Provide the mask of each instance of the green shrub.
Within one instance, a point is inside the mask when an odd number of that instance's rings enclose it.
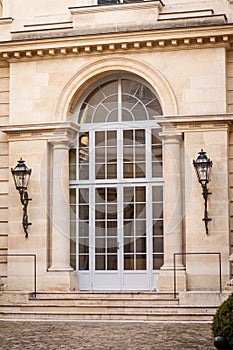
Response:
[[[227,343],[230,350],[233,350],[233,294],[231,294],[219,307],[214,316],[212,326],[212,330],[214,337],[220,336],[224,337],[224,338]]]

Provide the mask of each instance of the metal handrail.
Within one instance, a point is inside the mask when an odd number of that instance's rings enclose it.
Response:
[[[177,294],[178,294],[176,290],[177,290],[176,283],[176,256],[180,256],[195,255],[218,255],[219,259],[219,290],[221,294],[222,292],[222,275],[221,258],[221,253],[217,252],[194,252],[190,253],[174,253],[173,256],[173,261],[174,279],[174,297],[175,299]],[[186,271],[186,266],[185,269]]]
[[[36,254],[8,254],[4,253],[6,254],[0,254],[0,256],[5,256],[10,257],[8,256],[17,257],[33,257],[34,259],[33,258],[34,264],[34,274],[33,278],[34,284],[34,291],[32,293],[36,299],[37,293],[37,280],[36,276],[37,274],[36,265],[37,263],[36,258]]]

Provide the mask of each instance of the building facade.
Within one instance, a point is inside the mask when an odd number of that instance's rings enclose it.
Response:
[[[231,278],[230,256],[233,242],[232,208],[233,173],[233,0],[170,0],[130,1],[58,0],[23,1],[3,0],[1,4],[0,31],[0,247],[1,251],[0,276],[6,290],[31,290],[33,285],[33,260],[31,254],[37,255],[37,288],[42,291],[65,291],[70,290],[139,291],[143,290],[172,291],[174,287],[174,255],[178,291],[219,290],[219,272],[225,285]],[[22,205],[10,171],[21,157],[32,171],[28,189],[31,200],[28,205],[28,239],[22,227]],[[202,148],[213,163],[207,203],[210,221],[203,222],[204,204],[201,187],[197,180],[193,163]],[[219,271],[219,257],[221,257],[221,271]]]

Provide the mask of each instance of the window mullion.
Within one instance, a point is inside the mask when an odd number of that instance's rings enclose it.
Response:
[[[121,122],[122,122],[122,80],[120,79],[118,79],[118,121]]]

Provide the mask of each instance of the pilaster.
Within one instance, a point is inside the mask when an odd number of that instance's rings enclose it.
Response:
[[[182,237],[182,194],[181,190],[182,186],[181,179],[181,152],[182,134],[175,130],[167,132],[163,132],[159,135],[163,138],[164,156],[164,264],[159,272],[158,281],[158,289],[161,291],[169,290],[170,292],[173,288],[173,273],[174,269],[173,262],[173,257],[175,253],[182,253],[182,246],[183,242]],[[182,256],[177,256],[176,262],[177,276],[177,284],[178,290],[186,290],[186,282],[184,268],[182,261]]]

